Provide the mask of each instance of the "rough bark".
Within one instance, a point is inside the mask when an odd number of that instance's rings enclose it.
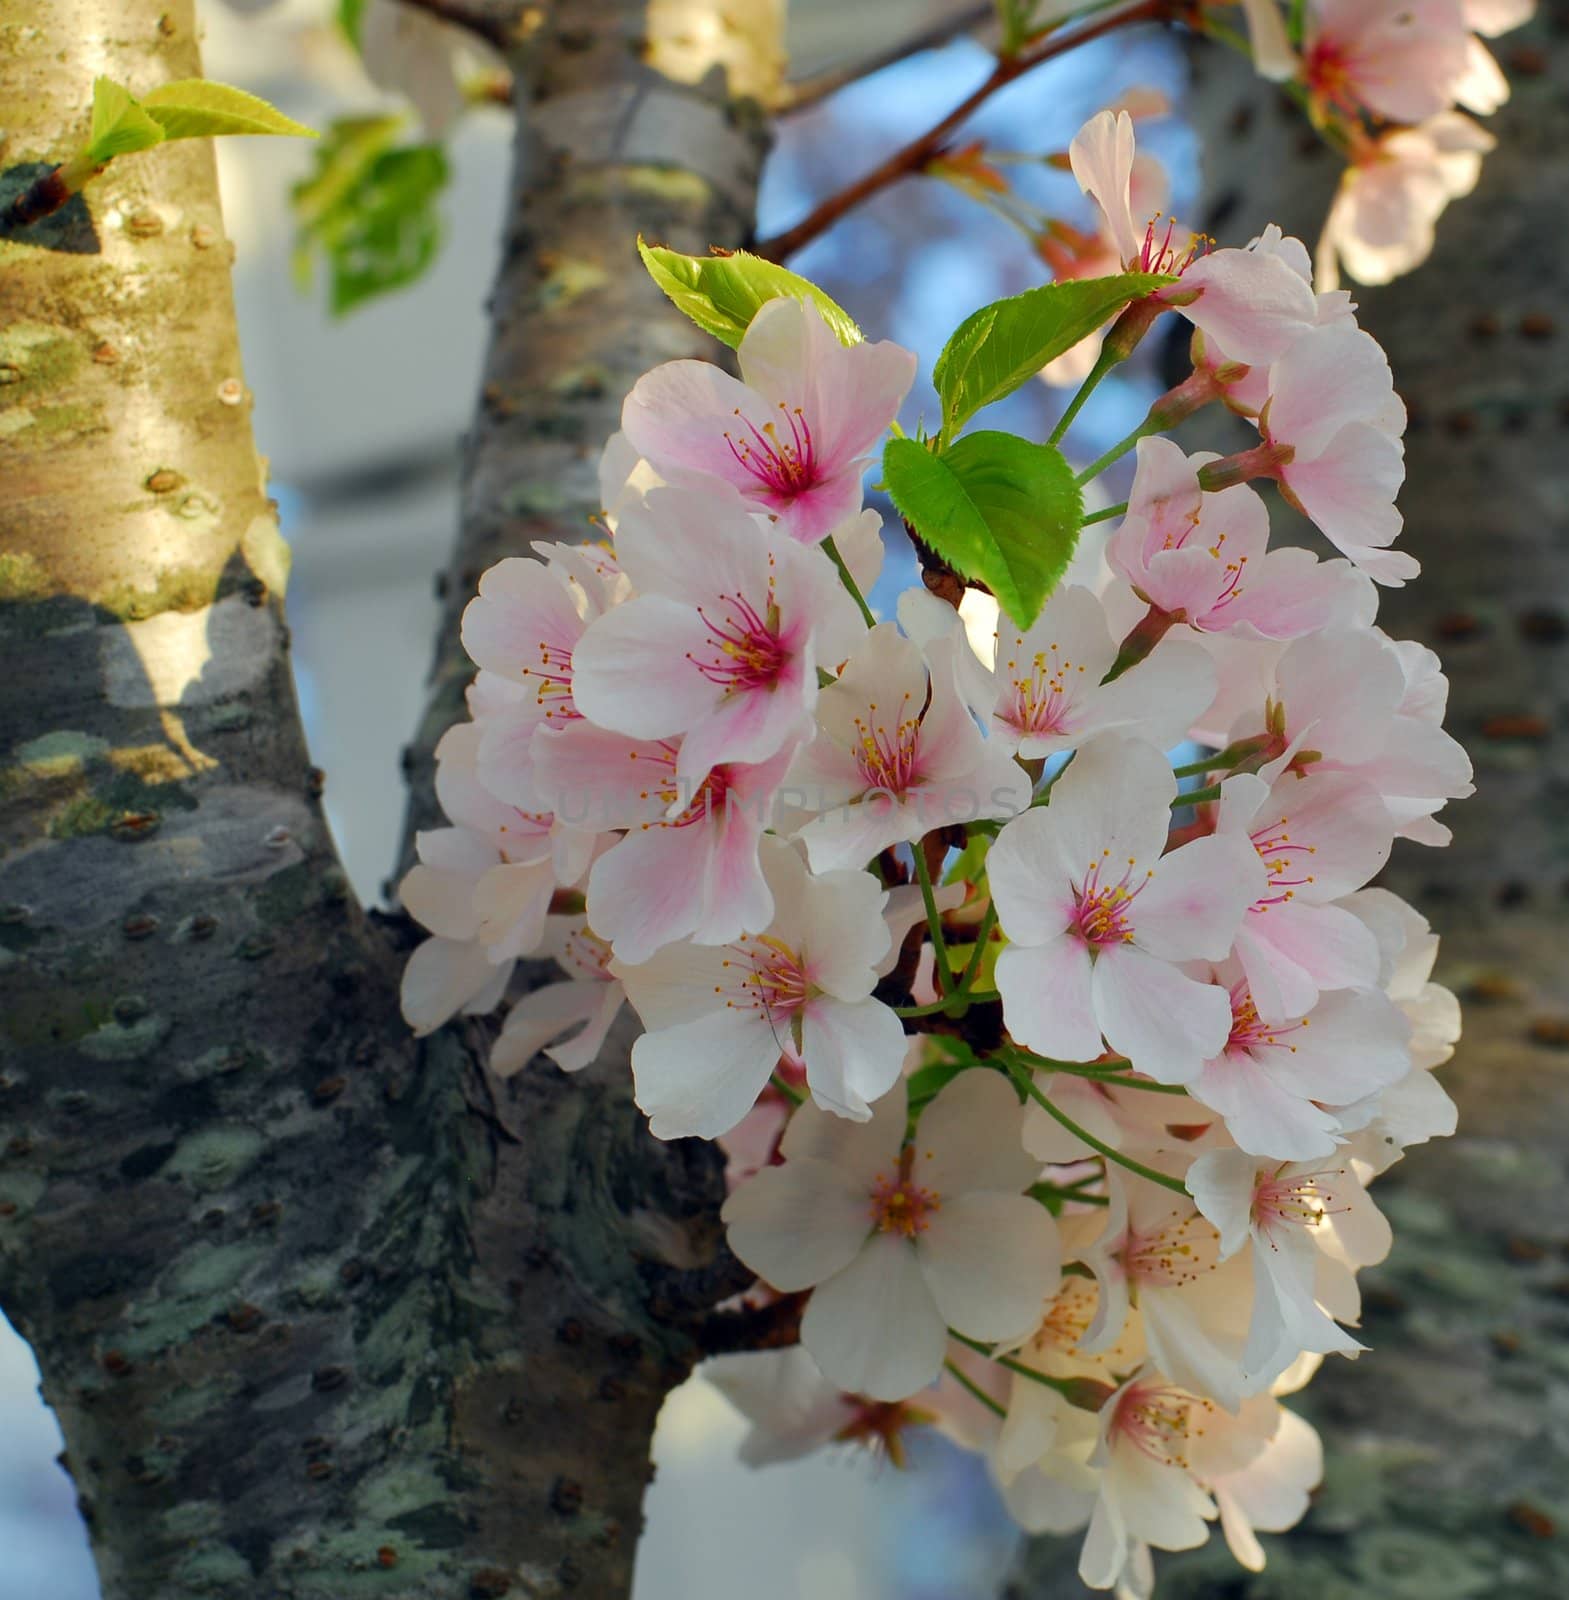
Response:
[[[1462,1111],[1459,1136],[1415,1150],[1377,1186],[1397,1236],[1389,1263],[1365,1274],[1367,1355],[1354,1365],[1333,1359],[1298,1401],[1326,1438],[1327,1480],[1300,1529],[1268,1540],[1269,1570],[1256,1577],[1237,1570],[1217,1538],[1206,1552],[1159,1559],[1161,1595],[1250,1600],[1449,1600],[1507,1594],[1517,1600],[1551,1600],[1569,1589],[1569,1056],[1569,971],[1564,962],[1569,843],[1565,820],[1569,547],[1564,540],[1566,387],[1562,219],[1569,201],[1569,106],[1562,93],[1569,56],[1561,5],[1531,28],[1500,42],[1515,98],[1491,123],[1500,140],[1476,195],[1450,208],[1431,262],[1388,288],[1358,291],[1363,320],[1388,350],[1410,410],[1405,544],[1425,563],[1419,582],[1383,596],[1383,625],[1438,648],[1453,681],[1448,724],[1474,757],[1479,793],[1445,814],[1456,835],[1448,851],[1401,847],[1383,880],[1425,912],[1445,939],[1437,975],[1462,995],[1466,1033],[1454,1062],[1440,1072]],[[1244,238],[1272,217],[1313,241],[1334,171],[1331,159],[1300,153],[1301,117],[1209,52],[1199,64],[1197,104],[1209,143],[1209,192],[1224,210],[1225,237]],[[1073,1576],[1077,1541],[1033,1543],[1009,1592],[1021,1600],[1055,1600],[1087,1593]]]
[[[496,1100],[477,1062],[481,1039],[449,1033],[416,1050],[397,1015],[398,940],[357,908],[332,850],[294,706],[281,604],[282,553],[249,430],[210,149],[186,142],[120,161],[44,233],[0,239],[0,1301],[35,1348],[89,1518],[107,1600],[626,1594],[655,1413],[696,1352],[688,1315],[714,1299],[719,1171],[709,1148],[650,1141],[626,1099],[624,1052],[573,1081],[536,1073]],[[632,49],[636,7],[576,4],[540,16],[513,64],[539,86],[518,194],[496,306],[497,347],[475,444],[452,610],[477,566],[526,536],[577,528],[593,501],[589,464],[633,370],[685,346],[624,255],[636,226],[692,244],[744,229],[758,147],[713,97],[649,82]],[[0,113],[6,190],[79,143],[95,71],[140,87],[198,72],[191,0],[13,0],[0,27]],[[640,142],[646,106],[672,113]]]

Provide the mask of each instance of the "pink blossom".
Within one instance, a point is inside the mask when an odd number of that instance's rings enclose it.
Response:
[[[919,648],[891,623],[881,623],[867,633],[837,681],[820,691],[817,738],[801,753],[788,779],[791,796],[802,810],[819,813],[799,829],[815,871],[860,865],[892,843],[915,840],[946,823],[1012,815],[1028,803],[1031,781],[1000,742],[984,738],[966,709],[958,689],[953,640],[933,645],[930,671]]]
[[[1254,1155],[1296,1160],[1332,1155],[1347,1135],[1335,1108],[1351,1107],[1398,1082],[1410,1070],[1410,1025],[1385,994],[1373,988],[1341,989],[1322,995],[1307,1015],[1271,1022],[1262,1019],[1240,967],[1229,965],[1218,975],[1230,998],[1233,1025],[1224,1050],[1188,1085],[1190,1096],[1220,1113],[1238,1146]]]
[[[1269,518],[1264,502],[1243,483],[1207,495],[1199,487],[1198,469],[1216,457],[1206,454],[1188,456],[1167,438],[1153,437],[1140,440],[1129,510],[1106,548],[1111,566],[1145,599],[1201,632],[1233,632],[1278,639],[1294,638],[1342,621],[1371,622],[1376,604],[1369,581],[1344,561],[1321,562],[1299,547],[1268,551]]]
[[[1340,771],[1359,777],[1378,791],[1399,835],[1441,845],[1449,835],[1432,817],[1446,801],[1472,793],[1470,761],[1463,748],[1440,727],[1447,690],[1435,656],[1424,647],[1392,641],[1374,628],[1335,628],[1294,641],[1263,674],[1262,694],[1234,720],[1224,743],[1251,738],[1266,739],[1272,759],[1261,775],[1271,783],[1282,772]]]
[[[1239,775],[1222,783],[1217,835],[1246,841],[1261,861],[1267,878],[1236,936],[1235,949],[1250,988],[1249,1002],[1264,1020],[1281,1023],[1308,1014],[1321,991],[1374,985],[1378,971],[1377,943],[1357,917],[1332,903],[1367,882],[1388,858],[1395,827],[1374,787],[1345,773],[1315,772],[1301,778],[1286,773],[1272,787],[1256,775]]]
[[[588,919],[598,934],[612,942],[618,960],[644,961],[661,945],[689,937],[702,944],[720,944],[766,927],[773,914],[772,899],[758,863],[758,844],[772,817],[777,792],[795,749],[788,745],[764,763],[715,765],[696,787],[678,776],[679,741],[633,740],[581,722],[561,731],[542,730],[535,738],[540,787],[562,815],[592,818],[595,828],[626,828],[628,833],[595,861],[588,878]]]
[[[1115,116],[1105,110],[1085,124],[1070,146],[1070,162],[1080,187],[1099,204],[1125,269],[1179,275],[1179,282],[1155,292],[1154,300],[1175,309],[1239,360],[1254,364],[1272,360],[1316,320],[1312,291],[1285,263],[1262,253],[1226,248],[1195,258],[1195,244],[1173,244],[1174,228],[1158,229],[1158,219],[1149,221],[1141,238],[1131,211],[1131,181],[1135,156],[1132,121],[1125,112]]]
[[[1308,91],[1320,104],[1355,118],[1364,109],[1395,122],[1414,123],[1447,109],[1468,66],[1471,39],[1459,0],[1312,0],[1304,42],[1303,75]]]
[[[1225,1045],[1231,1014],[1223,992],[1188,976],[1179,964],[1197,957],[1219,960],[1230,950],[1248,906],[1263,893],[1264,871],[1244,839],[1218,837],[1197,840],[1163,856],[1176,784],[1168,764],[1152,746],[1107,735],[1083,747],[1053,789],[1049,807],[1032,809],[1003,828],[989,854],[989,873],[1001,925],[1011,942],[997,960],[996,978],[1009,1028],[1017,1042],[1050,1058],[1080,1063],[1100,1057],[1107,1043],[1139,1070],[1163,1082],[1185,1082]]]
[[[878,1101],[868,1122],[848,1123],[805,1105],[796,1113],[781,1145],[784,1164],[767,1168],[729,1197],[722,1211],[731,1247],[740,1259],[780,1291],[815,1290],[802,1322],[801,1340],[828,1378],[847,1390],[890,1401],[905,1399],[935,1380],[942,1367],[949,1325],[975,1339],[1002,1341],[1023,1338],[1034,1328],[1061,1278],[1056,1227],[1048,1211],[1022,1192],[1039,1170],[1018,1144],[1020,1107],[1009,1085],[995,1073],[967,1072],[949,1084],[921,1114],[915,1142],[906,1143],[907,1097],[900,1083]]]
[[[806,729],[817,697],[817,663],[840,660],[865,629],[827,556],[778,535],[738,503],[682,489],[656,489],[622,515],[616,538],[616,553],[635,587],[635,596],[592,622],[575,648],[574,696],[583,713],[601,727],[646,739],[684,734],[676,769],[679,777],[695,785],[718,763],[760,763]]]
[[[1388,1224],[1347,1165],[1266,1162],[1240,1151],[1213,1151],[1198,1157],[1185,1179],[1203,1215],[1219,1230],[1219,1254],[1228,1260],[1246,1251],[1251,1256],[1255,1293],[1243,1363],[1252,1388],[1268,1387],[1304,1351],[1358,1355],[1363,1347],[1336,1323],[1357,1321],[1359,1306],[1352,1274],[1357,1267],[1378,1262],[1387,1254],[1391,1240]]]
[[[1345,171],[1327,217],[1320,249],[1320,267],[1326,283],[1335,282],[1340,266],[1359,283],[1382,285],[1422,264],[1433,250],[1438,219],[1449,202],[1472,192],[1479,178],[1483,157],[1497,145],[1494,136],[1464,115],[1448,110],[1415,127],[1395,129],[1370,142]]]
[[[861,509],[861,476],[868,455],[896,413],[915,376],[915,356],[888,341],[842,347],[815,306],[784,296],[766,302],[754,317],[738,349],[739,381],[709,363],[687,360],[667,363],[640,378],[625,402],[622,423],[629,442],[667,481],[712,489],[716,481],[730,485],[752,508],[778,517],[791,537],[816,544]]]
[[[541,1051],[567,1072],[580,1071],[596,1058],[623,1003],[625,989],[609,968],[611,948],[588,928],[585,917],[547,917],[541,949],[567,974],[566,979],[532,989],[511,1007],[490,1054],[489,1066],[500,1077],[512,1076]]]
[[[1388,549],[1403,528],[1394,501],[1405,475],[1402,442],[1404,409],[1394,393],[1387,357],[1370,335],[1342,319],[1316,328],[1294,342],[1269,371],[1269,400],[1260,415],[1260,429],[1283,492],[1339,550],[1380,583],[1397,587],[1421,570],[1413,557]]]
[[[808,873],[797,849],[777,839],[765,839],[760,863],[776,913],[764,931],[715,947],[670,945],[640,964],[618,962],[615,968],[648,1031],[634,1045],[632,1063],[638,1100],[656,1137],[716,1136],[734,1127],[752,1106],[782,1056],[802,1064],[813,1101],[840,1116],[862,1121],[899,1076],[907,1047],[901,1024],[889,1007],[871,998],[877,964],[889,945],[882,913],[886,892],[868,872]]]

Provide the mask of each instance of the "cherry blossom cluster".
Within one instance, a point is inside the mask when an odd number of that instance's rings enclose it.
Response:
[[[1364,284],[1382,284],[1420,264],[1433,249],[1435,224],[1446,205],[1475,188],[1483,157],[1497,142],[1470,114],[1489,116],[1509,99],[1509,85],[1485,41],[1524,24],[1536,9],[1534,0],[1308,0],[1289,22],[1277,0],[1243,0],[1255,61],[1262,75],[1290,84],[1301,95],[1311,120],[1348,163],[1319,247],[1320,282],[1332,287],[1339,267]]]
[[[799,1343],[715,1361],[709,1370],[754,1425],[744,1453],[758,1464],[849,1440],[901,1453],[908,1428],[933,1425],[979,1453],[1025,1529],[1086,1530],[1080,1572],[1090,1586],[1147,1594],[1151,1551],[1200,1545],[1216,1522],[1244,1566],[1263,1565],[1257,1534],[1295,1523],[1322,1468],[1317,1436],[1283,1403],[1327,1355],[1357,1356],[1358,1270],[1384,1257],[1390,1232],[1366,1187],[1410,1146],[1453,1131],[1455,1109],[1432,1075],[1459,1035],[1454,998],[1429,980],[1437,944],[1420,915],[1372,882],[1397,838],[1442,845],[1441,807],[1470,791],[1467,757],[1441,727],[1447,685],[1432,654],[1376,627],[1377,590],[1418,570],[1396,541],[1404,416],[1384,357],[1343,293],[1313,294],[1306,249],[1273,229],[1244,249],[1178,252],[1134,219],[1132,125],[1104,112],[1075,139],[1071,162],[1134,278],[1108,348],[1174,310],[1194,325],[1194,370],[1084,480],[1131,453],[1136,471],[1121,516],[1091,517],[1066,575],[1032,616],[1015,618],[974,585],[956,609],[923,585],[879,620],[866,603],[883,555],[862,474],[914,382],[915,357],[891,344],[843,338],[810,292],[764,296],[738,344],[739,378],[703,361],[672,361],[637,382],[601,466],[604,544],[542,544],[487,571],[464,617],[472,716],[442,739],[436,786],[450,826],[421,834],[402,904],[430,932],[408,963],[403,1004],[417,1032],[510,1002],[489,1061],[505,1077],[543,1053],[568,1072],[589,1067],[627,1007],[635,1095],[655,1137],[718,1139],[728,1156],[727,1242]],[[1161,431],[1204,404],[1225,405],[1253,432],[1233,456],[1188,455]],[[1262,480],[1306,513],[1341,555],[1272,547]]]

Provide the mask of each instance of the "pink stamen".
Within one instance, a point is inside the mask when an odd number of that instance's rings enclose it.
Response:
[[[1054,642],[1044,651],[1035,653],[1027,676],[1019,673],[1017,660],[1010,660],[1006,667],[1014,693],[1013,703],[1002,718],[1022,734],[1045,735],[1064,733],[1071,709],[1069,685],[1073,675],[1085,673],[1085,667],[1060,657],[1060,647]]]
[[[1310,1025],[1306,1017],[1293,1022],[1273,1024],[1264,1022],[1259,1015],[1247,984],[1239,981],[1230,991],[1232,1014],[1232,1027],[1226,1048],[1228,1052],[1235,1051],[1256,1054],[1271,1048],[1280,1048],[1295,1053],[1298,1046],[1284,1042],[1284,1036]]]
[[[688,651],[687,657],[704,677],[734,694],[773,687],[790,659],[790,653],[779,639],[779,612],[771,600],[762,616],[744,595],[720,595],[722,611],[718,618],[701,606],[696,608],[710,635],[713,653],[703,659]]]
[[[1210,1404],[1164,1383],[1150,1382],[1129,1386],[1118,1399],[1109,1434],[1109,1444],[1126,1442],[1160,1465],[1186,1468],[1188,1464],[1187,1444],[1195,1410],[1207,1412],[1213,1408]]]
[[[1278,1170],[1274,1177],[1260,1177],[1255,1186],[1252,1207],[1253,1221],[1273,1250],[1280,1248],[1271,1235],[1278,1227],[1303,1227],[1312,1229],[1322,1226],[1328,1216],[1349,1212],[1350,1207],[1333,1205],[1334,1193],[1320,1186],[1322,1180],[1344,1178],[1346,1169],[1325,1169],[1283,1177]]]
[[[1128,858],[1127,869],[1116,883],[1103,883],[1101,877],[1104,860],[1110,853],[1109,849],[1103,852],[1103,860],[1091,863],[1082,884],[1074,889],[1075,910],[1069,931],[1075,932],[1089,945],[1101,947],[1132,942],[1134,935],[1130,914],[1133,902],[1155,873],[1147,869],[1142,880],[1135,882],[1136,864],[1134,858]]]
[[[856,757],[859,768],[868,788],[885,790],[894,795],[903,795],[911,786],[917,775],[921,723],[919,716],[904,715],[908,710],[911,697],[906,693],[901,703],[901,714],[891,727],[880,721],[873,726],[858,717],[855,724],[859,740]],[[877,707],[872,705],[867,708],[875,715]]]
[[[1293,840],[1287,830],[1289,818],[1281,817],[1277,822],[1254,832],[1249,836],[1266,870],[1270,893],[1260,898],[1249,910],[1260,913],[1272,905],[1287,903],[1293,899],[1296,889],[1315,882],[1314,875],[1303,871],[1303,863],[1299,858],[1316,854],[1316,846],[1302,844]]]
[[[750,437],[737,438],[727,430],[724,436],[735,460],[775,496],[790,500],[818,482],[819,474],[811,428],[802,409],[780,402],[778,407],[789,435],[786,440],[778,422],[769,421],[760,430],[736,410]]]

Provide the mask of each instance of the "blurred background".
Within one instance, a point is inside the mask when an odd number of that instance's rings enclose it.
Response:
[[[444,239],[433,267],[413,285],[333,318],[323,283],[302,289],[291,270],[290,187],[309,172],[313,154],[297,140],[234,139],[218,142],[225,219],[236,248],[235,289],[255,426],[295,558],[288,599],[298,691],[315,762],[327,771],[326,809],[360,898],[376,903],[393,868],[405,797],[398,756],[418,717],[437,612],[433,583],[455,529],[460,442],[476,399],[513,127],[504,108],[467,112],[448,140],[450,179],[438,202]],[[735,1461],[745,1422],[700,1378],[676,1393],[661,1419],[647,1533],[639,1550],[637,1600],[707,1600],[729,1593],[743,1568],[752,1600],[992,1600],[1016,1539],[979,1461],[934,1438],[915,1438],[909,1471],[848,1454],[750,1472]],[[954,326],[979,304],[1044,280],[1024,234],[955,187],[924,179],[903,184],[864,207],[791,263],[843,302],[872,338],[891,338],[919,353],[922,368],[905,423],[916,421],[935,357]],[[762,185],[761,233],[795,222],[815,201],[925,129],[987,73],[989,53],[965,40],[914,55],[783,121]],[[70,1482],[54,1462],[61,1445],[26,1347],[0,1318],[0,1600],[89,1600],[98,1593]],[[290,0],[248,13],[203,0],[207,75],[248,88],[313,126],[401,105],[374,87],[334,22],[335,0]],[[1134,34],[1083,49],[996,95],[972,126],[990,145],[1036,154],[1061,151],[1089,114],[1139,88],[1180,105],[1183,62],[1164,35]],[[786,41],[793,77],[804,78],[868,52],[868,39],[909,34],[967,7],[950,0],[790,0]],[[1145,371],[1099,387],[1072,437],[1087,459],[1128,431],[1159,387]],[[1069,175],[1037,164],[1020,184],[1051,214],[1084,226],[1089,213]],[[1191,134],[1172,116],[1141,122],[1139,142],[1179,174],[1195,172]],[[1039,384],[1012,398],[994,424],[1042,438],[1061,399]],[[888,559],[872,603],[885,616],[915,570],[901,531],[885,525]],[[1194,198],[1178,190],[1169,203],[1180,217]]]

